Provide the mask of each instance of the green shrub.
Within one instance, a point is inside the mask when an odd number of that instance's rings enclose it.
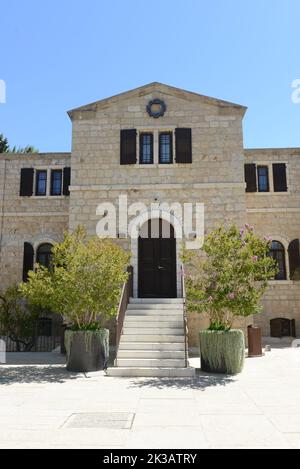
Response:
[[[262,312],[260,301],[262,296],[266,290],[268,283],[277,273],[276,262],[270,255],[271,238],[257,236],[252,226],[246,225],[241,229],[233,225],[229,227],[221,227],[213,231],[206,237],[203,248],[203,252],[201,256],[197,253],[183,253],[183,259],[185,263],[186,271],[187,306],[190,312],[204,312],[208,314],[212,330],[226,330],[231,329],[235,315],[245,317]]]
[[[41,315],[45,312],[41,309],[27,304],[18,289],[18,285],[13,285],[0,295],[0,336],[6,336],[16,343],[16,349],[18,352],[23,351],[29,351],[33,348],[35,341],[34,333],[36,322]]]
[[[74,330],[98,330],[105,326],[108,319],[116,316],[122,286],[128,275],[126,270],[131,256],[115,243],[107,239],[102,239],[95,237],[90,238],[83,227],[79,227],[73,234],[66,233],[62,243],[56,243],[52,250],[52,268],[48,269],[37,264],[35,270],[30,272],[28,282],[20,284],[20,290],[30,304],[50,309],[60,314],[72,325]]]

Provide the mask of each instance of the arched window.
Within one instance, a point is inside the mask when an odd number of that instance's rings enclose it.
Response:
[[[53,246],[49,243],[45,243],[40,245],[37,250],[37,256],[36,260],[39,264],[48,268],[49,268],[51,264],[52,254],[52,250]]]
[[[270,252],[273,259],[277,261],[277,263],[279,271],[275,277],[275,280],[286,280],[287,276],[286,275],[285,251],[284,247],[281,243],[277,241],[273,241],[271,245],[271,250]]]

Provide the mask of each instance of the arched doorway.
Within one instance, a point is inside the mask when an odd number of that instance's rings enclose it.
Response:
[[[138,296],[141,298],[176,298],[177,294],[176,277],[177,279],[176,264],[176,241],[173,226],[166,221],[161,219],[151,219],[144,224],[141,229],[138,241]]]

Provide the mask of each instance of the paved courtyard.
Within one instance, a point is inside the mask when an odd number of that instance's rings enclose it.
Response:
[[[8,364],[0,367],[0,448],[162,448],[300,448],[300,349],[278,348],[258,359],[247,359],[244,372],[236,377],[210,375],[199,372],[195,379],[110,378],[98,373],[85,375],[68,373],[63,366],[63,359],[57,354],[8,354]],[[199,358],[190,360],[195,367],[199,366]]]

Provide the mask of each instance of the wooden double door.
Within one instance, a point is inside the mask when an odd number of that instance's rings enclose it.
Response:
[[[138,241],[138,263],[139,295],[140,298],[177,298],[176,273],[176,240],[174,234],[174,227],[161,219],[157,220],[150,220],[143,226],[141,235]]]

